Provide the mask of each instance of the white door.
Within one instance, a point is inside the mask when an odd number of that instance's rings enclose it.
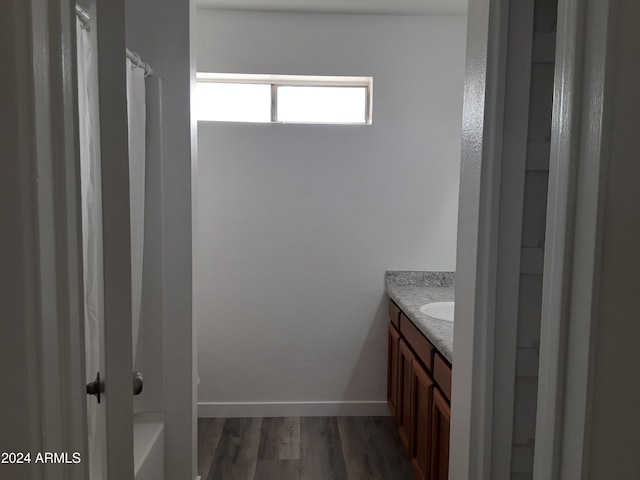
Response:
[[[5,69],[0,79],[0,226],[0,389],[0,452],[30,453],[30,462],[0,464],[0,478],[33,478],[86,480],[89,476],[86,407],[97,399],[86,395],[81,214],[75,39],[76,35],[75,4],[72,0],[7,0],[0,3],[0,62]],[[85,6],[93,13],[98,64],[104,282],[104,320],[99,341],[103,347],[98,364],[104,386],[99,407],[99,446],[105,460],[99,465],[105,479],[133,479],[133,452],[131,342],[131,301],[124,0],[92,0]],[[46,452],[67,453],[68,462],[36,462],[36,454]]]
[[[90,29],[79,33],[90,37],[90,56],[93,60],[85,72],[85,85],[95,88],[92,105],[84,112],[80,112],[80,128],[90,128],[89,137],[94,136],[88,145],[81,145],[81,152],[93,157],[91,166],[83,168],[83,189],[93,191],[94,195],[83,195],[83,214],[90,232],[84,231],[85,260],[91,263],[89,276],[85,265],[85,297],[90,299],[91,308],[86,309],[86,377],[88,382],[93,381],[93,396],[87,399],[89,473],[92,480],[133,478],[133,415],[131,303],[131,267],[128,140],[126,85],[125,28],[124,0],[92,0],[87,7],[90,18]],[[79,37],[78,48],[86,47]],[[82,117],[88,114],[92,122]],[[79,64],[83,57],[79,51]]]

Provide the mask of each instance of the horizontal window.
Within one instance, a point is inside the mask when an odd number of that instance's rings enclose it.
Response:
[[[197,115],[199,120],[218,121],[253,122],[270,122],[271,116],[271,86],[264,84],[247,84],[225,83],[197,82]]]
[[[198,73],[196,95],[196,116],[199,121],[329,124],[370,124],[372,119],[372,77],[359,77],[254,75]]]

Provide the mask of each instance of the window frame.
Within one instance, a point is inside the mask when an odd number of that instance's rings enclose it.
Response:
[[[373,101],[373,76],[326,76],[292,75],[254,74],[220,73],[196,72],[196,83],[222,83],[245,84],[267,84],[271,86],[271,115],[269,124],[296,124],[319,125],[343,125],[364,126],[372,124]],[[365,103],[364,122],[319,122],[297,121],[278,121],[278,90],[280,86],[287,87],[323,87],[346,88],[365,88]],[[201,120],[197,121],[214,122],[224,122],[224,120]],[[233,121],[233,123],[268,123],[266,122],[249,122]]]

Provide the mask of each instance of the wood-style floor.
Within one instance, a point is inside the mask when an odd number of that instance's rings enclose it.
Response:
[[[415,478],[394,426],[390,417],[293,417],[283,418],[198,419],[198,474],[205,480],[410,480]]]

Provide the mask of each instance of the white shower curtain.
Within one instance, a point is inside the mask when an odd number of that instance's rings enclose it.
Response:
[[[78,103],[82,215],[84,304],[85,328],[85,354],[87,383],[92,382],[100,368],[101,348],[100,335],[104,325],[102,211],[101,172],[97,99],[97,82],[95,60],[89,31],[82,28],[82,23],[78,19],[77,26]],[[91,480],[102,480],[104,465],[103,451],[99,442],[100,433],[104,428],[104,415],[99,415],[98,405],[93,397],[88,397],[87,406],[89,466]]]
[[[132,298],[132,334],[133,360],[134,366],[136,361],[141,310],[144,234],[145,190],[146,138],[146,96],[144,70],[136,66],[127,58],[127,93],[129,136],[129,163],[131,242]]]

